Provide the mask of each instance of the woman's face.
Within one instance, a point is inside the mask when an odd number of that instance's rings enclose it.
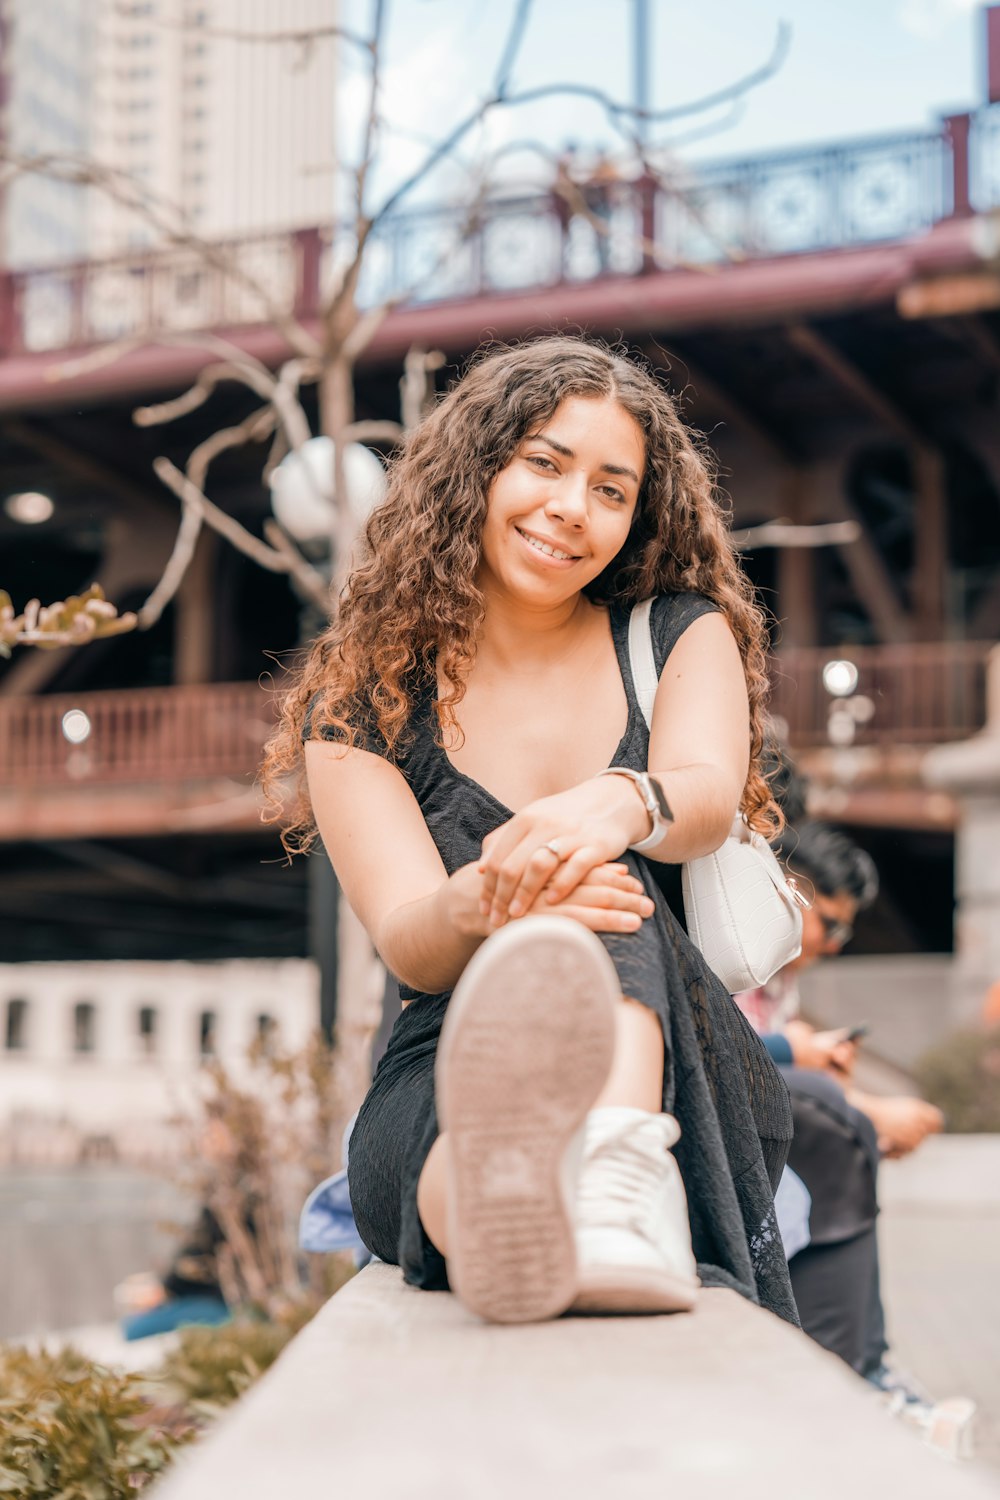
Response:
[[[568,397],[547,419],[534,423],[507,466],[495,477],[489,492],[477,583],[485,591],[496,590],[513,599],[538,606],[563,602],[596,578],[621,550],[629,533],[645,468],[645,443],[637,421],[611,398]]]

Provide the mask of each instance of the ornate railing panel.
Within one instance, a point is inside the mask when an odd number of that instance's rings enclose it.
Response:
[[[795,649],[782,651],[772,664],[772,709],[793,746],[806,747],[858,745],[931,745],[965,738],[985,727],[987,710],[987,679],[992,643],[975,642],[940,642],[854,647]],[[824,685],[824,668],[836,661],[851,663],[858,675],[850,693],[837,697]],[[850,683],[850,674],[835,673],[841,687]]]
[[[0,788],[61,784],[132,783],[175,781],[221,776],[246,778],[256,772],[262,745],[272,725],[271,700],[257,683],[110,691],[45,697],[0,699]]]
[[[366,263],[360,297],[370,306],[390,297],[420,302],[493,295],[590,280],[604,274],[633,275],[648,266],[704,265],[892,241],[928,229],[966,201],[979,211],[1000,207],[1000,107],[961,121],[959,132],[909,134],[711,164],[676,167],[661,184],[643,178],[611,184],[596,224],[544,191],[495,197],[472,214],[467,205],[419,208],[393,214],[376,229]],[[217,247],[215,265],[190,248],[150,250],[108,262],[13,273],[0,281],[0,345],[9,352],[66,349],[135,336],[262,323],[272,310],[314,313],[347,248],[339,234],[314,229],[259,237]],[[968,172],[962,143],[969,129]]]
[[[0,788],[120,783],[175,782],[216,776],[250,778],[258,768],[262,746],[273,724],[273,699],[254,682],[114,691],[32,698],[0,698]],[[804,748],[843,743],[928,745],[967,737],[983,727],[986,717],[987,673],[991,644],[961,642],[783,651],[774,661],[772,711],[784,722],[792,746]],[[831,660],[849,660],[857,669],[857,683],[849,697],[834,698],[823,684],[823,669]],[[856,727],[847,742],[843,736],[844,718],[831,730],[831,713],[852,718]],[[67,737],[64,724],[75,737],[82,727],[80,719],[65,720],[68,714],[85,715],[89,733],[79,742]]]

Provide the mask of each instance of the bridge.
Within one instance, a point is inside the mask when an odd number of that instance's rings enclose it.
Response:
[[[0,840],[166,834],[212,826],[228,832],[257,828],[261,805],[252,787],[262,747],[273,723],[273,697],[257,683],[228,683],[0,698],[0,764],[4,769],[0,800]],[[845,743],[837,713],[853,719],[850,746],[912,759],[928,746],[964,740],[985,727],[991,658],[1000,666],[1000,654],[989,643],[947,642],[851,649],[851,661],[859,676],[850,700],[834,698],[822,683],[832,655],[830,648],[793,650],[774,659],[772,708],[797,755],[829,753]],[[953,827],[955,811],[948,799],[920,788],[911,775],[892,793],[883,785],[856,788],[845,809],[856,822],[890,823],[901,814],[910,826]]]
[[[966,738],[984,725],[990,643],[1000,634],[1000,441],[993,402],[1000,366],[1000,107],[946,118],[938,128],[669,171],[612,186],[603,256],[594,220],[543,189],[500,193],[471,213],[458,205],[413,207],[377,227],[360,294],[369,306],[397,298],[357,368],[359,416],[397,417],[400,362],[411,345],[442,349],[454,368],[484,339],[570,326],[637,345],[662,372],[718,455],[737,530],[771,520],[855,523],[857,542],[745,554],[751,576],[780,620],[773,706],[829,799],[823,811],[859,828],[908,831],[948,874],[956,801],[921,784],[920,760],[933,746]],[[92,841],[85,858],[106,865],[104,844],[117,840],[191,889],[191,913],[176,912],[182,941],[223,860],[229,873],[278,879],[274,834],[260,835],[253,773],[273,708],[256,681],[299,640],[298,608],[286,584],[206,535],[179,597],[156,629],[75,652],[21,653],[0,666],[0,835],[35,881],[65,898],[34,926],[0,914],[0,938],[24,959],[50,957],[52,931],[74,924],[76,956],[102,956],[87,900],[92,869],[68,864],[68,841]],[[293,313],[317,334],[324,297],[348,248],[338,228],[309,228],[200,250],[178,244],[104,262],[13,271],[0,276],[0,455],[7,488],[52,495],[56,512],[44,526],[24,527],[0,512],[5,575],[48,600],[99,577],[122,610],[140,605],[159,577],[177,531],[177,506],[151,473],[159,452],[179,463],[212,431],[248,415],[248,394],[232,388],[173,426],[137,431],[130,418],[135,405],[177,394],[211,357],[202,335],[213,331],[274,366],[289,352],[275,315]],[[256,531],[270,509],[258,452],[249,448],[213,471],[211,498]],[[115,922],[132,921],[136,957],[162,957],[150,916],[123,875]],[[238,952],[251,930],[273,957],[303,952],[286,912],[270,937],[258,907],[246,907]],[[854,662],[859,678],[846,707],[823,684],[823,667],[840,656]],[[90,732],[76,742],[63,729],[65,714],[82,715]]]
[[[359,293],[366,306],[401,300],[372,344],[371,359],[391,359],[419,337],[473,345],[485,327],[515,333],[553,318],[553,292],[562,321],[617,320],[624,329],[647,326],[654,310],[681,327],[778,311],[879,301],[922,273],[975,269],[988,254],[969,230],[972,220],[1000,207],[1000,110],[947,117],[937,131],[901,134],[704,165],[670,164],[658,178],[639,176],[610,186],[605,253],[591,215],[573,214],[552,191],[503,192],[474,209],[449,204],[395,212],[377,227]],[[111,260],[7,272],[0,281],[0,411],[67,398],[64,382],[57,396],[52,377],[66,357],[98,345],[216,330],[269,361],[279,358],[284,343],[273,327],[275,314],[293,314],[315,328],[327,290],[350,248],[347,232],[335,226],[241,239],[238,243],[154,248]],[[146,349],[132,354],[112,371],[91,371],[69,382],[70,389],[100,392],[186,376],[199,362],[192,350]]]

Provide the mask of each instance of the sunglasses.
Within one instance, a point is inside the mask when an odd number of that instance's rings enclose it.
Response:
[[[817,914],[822,924],[826,941],[841,947],[846,945],[853,938],[854,929],[852,924],[841,921],[836,918],[818,911]]]

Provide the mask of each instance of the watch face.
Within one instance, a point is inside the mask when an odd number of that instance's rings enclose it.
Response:
[[[650,776],[648,779],[656,799],[661,817],[667,821],[672,821],[672,812],[662,787],[657,778]]]

